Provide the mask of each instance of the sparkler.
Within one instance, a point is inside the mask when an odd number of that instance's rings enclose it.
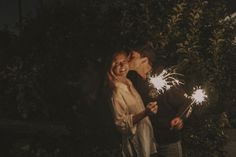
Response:
[[[193,90],[194,90],[191,96],[188,96],[186,93],[184,96],[192,100],[191,102],[185,109],[181,114],[179,117],[181,118],[185,115],[186,117],[187,118],[188,118],[192,111],[193,104],[194,105],[202,105],[205,100],[206,102],[207,96],[204,90],[200,87],[194,87]],[[172,129],[170,130],[174,129],[174,127],[173,125],[170,129]],[[186,115],[184,114],[186,113]]]
[[[164,69],[159,75],[153,75],[148,78],[149,85],[151,88],[149,92],[149,94],[152,98],[156,98],[158,95],[163,93],[171,88],[179,85],[184,84],[184,83],[180,81],[175,77],[179,75],[183,76],[183,75],[178,73],[172,72],[167,72],[171,70],[169,70]],[[192,100],[190,104],[187,107],[182,113],[180,116],[181,118],[187,111],[187,115],[189,115],[192,111],[193,104],[194,105],[201,105],[206,101],[207,97],[206,92],[199,86],[193,88],[193,92],[191,96],[187,96],[189,95],[185,94],[185,98],[186,97]]]
[[[187,107],[182,113],[180,116],[181,118],[185,113],[186,111],[188,116],[190,113],[188,112],[192,112],[192,108],[194,104],[197,105],[202,105],[203,103],[204,102],[205,102],[208,96],[207,96],[205,91],[199,86],[200,87],[194,87],[193,90],[194,90],[191,96],[189,96],[186,94],[185,93],[185,97],[190,98],[192,101],[188,107],[187,105]]]
[[[171,87],[180,85],[181,84],[185,84],[174,77],[178,75],[183,75],[178,73],[172,72],[168,72],[168,70],[164,70],[158,75],[153,75],[149,77],[148,82],[149,80],[149,85],[154,88],[150,91],[149,95],[152,97],[158,97],[156,96],[165,92],[165,91],[170,89]]]

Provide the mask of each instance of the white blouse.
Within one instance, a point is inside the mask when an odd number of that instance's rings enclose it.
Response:
[[[150,154],[156,153],[156,148],[153,130],[151,123],[148,117],[146,117],[134,125],[132,116],[145,110],[143,102],[140,96],[133,86],[130,80],[128,80],[129,86],[121,82],[115,82],[115,89],[113,90],[112,99],[111,97],[115,124],[122,135],[122,153],[123,157],[130,157],[134,156],[134,151],[137,155],[137,157],[150,157]]]

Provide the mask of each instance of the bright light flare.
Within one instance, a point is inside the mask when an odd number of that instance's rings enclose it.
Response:
[[[191,102],[182,113],[180,116],[181,117],[185,116],[184,115],[187,117],[189,117],[190,113],[191,114],[193,106],[196,105],[202,105],[203,102],[205,102],[208,96],[207,96],[205,91],[199,86],[200,87],[195,87],[193,88],[193,92],[191,96],[189,96],[186,94],[185,93],[185,97],[190,98],[192,101]],[[186,115],[185,114],[186,112]]]
[[[152,87],[153,84],[153,86],[156,90],[158,94],[164,93],[167,90],[174,86],[180,85],[181,84],[185,84],[174,77],[174,76],[178,75],[182,75],[182,74],[171,72],[166,71],[168,70],[164,70],[158,75],[154,75],[149,77],[149,82]]]
[[[197,104],[195,105],[201,105],[205,100],[206,102],[207,97],[206,92],[202,89],[200,88],[202,87],[195,87],[193,92],[191,96],[189,97],[192,99],[193,103]]]

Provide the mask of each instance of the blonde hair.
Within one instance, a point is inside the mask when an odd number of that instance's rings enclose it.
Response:
[[[125,51],[121,50],[120,51],[116,51],[113,55],[111,59],[111,62],[107,73],[107,77],[109,84],[110,88],[113,89],[115,88],[115,83],[120,80],[118,78],[114,73],[113,70],[114,66],[113,63],[115,59],[118,55],[123,55],[127,57],[127,53]]]

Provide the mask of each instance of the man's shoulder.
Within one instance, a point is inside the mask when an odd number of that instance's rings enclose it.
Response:
[[[134,87],[141,86],[145,85],[146,81],[146,80],[141,77],[136,71],[129,71],[128,76],[127,74],[127,78],[131,81],[134,86]]]
[[[128,72],[127,77],[132,81],[134,79],[138,78],[139,76],[139,74],[135,71],[132,70]]]

